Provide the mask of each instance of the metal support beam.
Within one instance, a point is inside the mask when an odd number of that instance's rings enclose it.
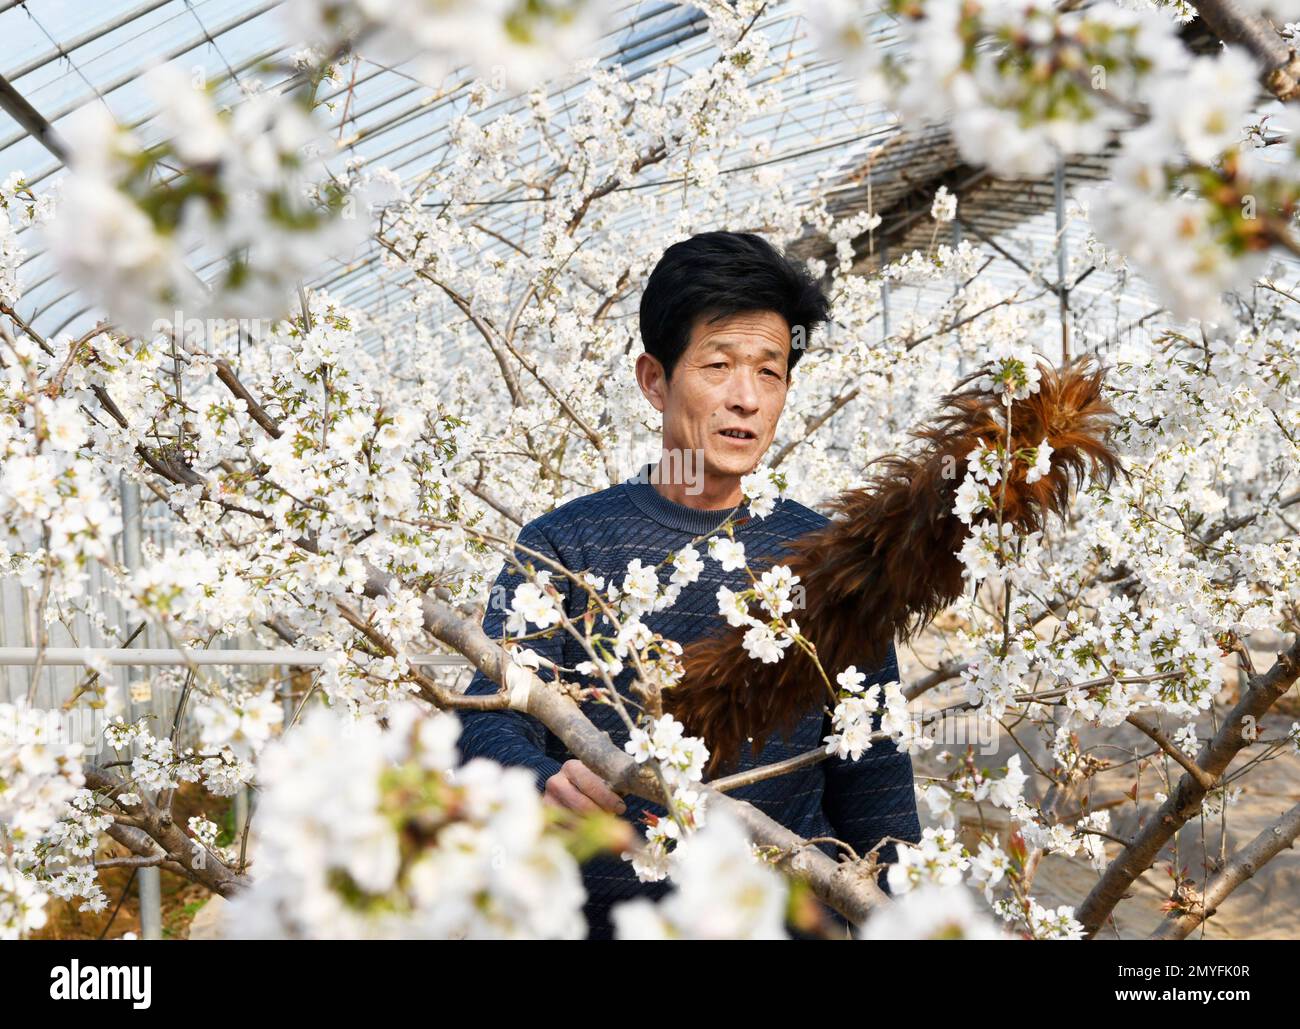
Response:
[[[123,567],[130,574],[138,570],[142,563],[142,509],[139,485],[124,473],[119,477],[122,529],[121,542]],[[136,877],[140,909],[142,939],[162,939],[161,892],[160,869],[155,866],[139,868]],[[150,683],[133,667],[127,673],[123,706],[127,722],[133,722],[143,714],[157,715],[157,698],[153,697]],[[133,756],[138,756],[140,751],[138,743],[132,745]],[[121,653],[132,654],[132,648],[121,648]]]
[[[1070,344],[1068,319],[1069,311],[1069,288],[1067,282],[1067,271],[1068,257],[1066,247],[1065,200],[1065,170],[1064,159],[1058,154],[1054,171],[1054,189],[1057,261],[1057,277],[1056,290],[1059,300],[1062,362],[1068,362],[1070,358]]]
[[[958,355],[958,378],[965,377],[966,360],[962,345],[962,331],[961,326],[957,325],[954,330],[954,334]],[[962,239],[961,222],[959,216],[954,216],[952,228],[952,245],[954,249],[960,246]],[[954,297],[960,290],[961,286],[959,282],[954,288]],[[958,312],[954,309],[954,321]]]
[[[0,76],[0,108],[11,116],[19,126],[62,163],[66,163],[67,148],[50,124],[5,77]]]
[[[888,263],[888,246],[882,246],[880,253],[881,293],[882,317],[882,343],[886,341],[890,334],[890,309],[889,280],[885,275],[885,269]]]

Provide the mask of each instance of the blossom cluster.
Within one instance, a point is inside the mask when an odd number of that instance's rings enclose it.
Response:
[[[66,280],[81,289],[108,312],[116,327],[139,335],[158,330],[179,309],[186,318],[276,318],[288,312],[294,285],[319,262],[322,253],[344,253],[363,239],[370,219],[361,216],[362,198],[348,196],[329,174],[321,131],[302,99],[268,90],[255,90],[232,110],[219,106],[206,83],[197,83],[173,65],[161,65],[149,72],[146,83],[166,138],[152,147],[130,130],[120,127],[106,108],[93,104],[80,109],[69,127],[71,173],[63,184],[52,216],[44,224],[50,250]],[[221,261],[221,272],[209,283],[199,279],[189,263],[191,252],[201,248]]]
[[[908,711],[907,700],[897,679],[865,689],[862,684],[866,676],[852,665],[837,674],[836,680],[839,687],[836,704],[831,714],[833,731],[824,740],[827,754],[856,761],[872,747],[874,732],[884,733],[904,753],[931,748],[934,741],[921,732],[919,724]],[[875,715],[881,710],[881,694],[885,704],[877,729]]]
[[[295,38],[307,38],[328,53],[348,44],[386,63],[406,63],[424,80],[435,86],[467,59],[475,73],[499,88],[528,88],[570,72],[574,63],[586,57],[609,24],[610,7],[596,0],[552,0],[544,4],[515,0],[443,0],[435,5],[419,0],[361,4],[338,0],[293,0],[286,9]]]
[[[250,847],[255,869],[254,884],[231,903],[227,934],[234,937],[283,938],[582,938],[584,892],[577,862],[566,846],[564,834],[552,827],[530,772],[478,758],[459,765],[456,745],[460,722],[450,713],[427,715],[410,702],[390,705],[385,729],[369,716],[354,718],[320,705],[309,711],[290,734],[266,748],[258,767],[261,801]]]
[[[677,847],[707,823],[704,796],[692,786],[700,781],[709,753],[701,740],[683,735],[683,726],[670,715],[663,715],[645,727],[633,727],[623,748],[640,764],[653,762],[669,790],[667,816],[652,819],[646,831],[645,846],[626,855],[641,881],[658,881],[674,873]]]
[[[1255,114],[1258,69],[1250,55],[1230,46],[1216,55],[1192,58],[1183,78],[1165,84],[1150,97],[1150,122],[1126,136],[1111,179],[1104,190],[1094,189],[1084,196],[1095,232],[1158,289],[1175,317],[1217,323],[1227,318],[1222,293],[1247,287],[1267,266],[1269,248],[1290,238],[1292,215],[1300,196],[1296,183],[1300,164],[1300,124],[1287,106],[1265,118]],[[1264,125],[1286,133],[1278,147],[1264,143]]]
[[[1106,2],[1064,11],[1046,0],[967,2],[963,0],[893,0],[883,8],[897,20],[900,44],[886,47],[856,5],[839,0],[801,0],[800,4],[824,53],[843,62],[856,76],[865,99],[887,102],[912,121],[940,119],[950,124],[963,159],[1005,177],[1036,176],[1050,171],[1058,154],[1100,153],[1114,131],[1133,125],[1131,107],[1182,67],[1182,50],[1169,20],[1155,12],[1130,10]]]
[[[61,740],[47,712],[22,703],[0,703],[0,815],[0,939],[17,939],[45,925],[44,909],[51,891],[48,884],[40,882],[35,870],[41,862],[42,843],[55,829],[68,806],[83,793],[82,744]]]
[[[787,939],[784,923],[788,889],[784,877],[757,856],[744,826],[729,812],[719,811],[710,816],[709,823],[679,842],[673,851],[673,891],[657,903],[641,898],[616,904],[610,913],[617,939]]]

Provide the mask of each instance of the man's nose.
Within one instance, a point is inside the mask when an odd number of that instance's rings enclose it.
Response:
[[[733,373],[728,384],[728,408],[737,411],[742,411],[749,413],[756,411],[760,405],[759,399],[760,395],[754,373],[747,369],[741,368]]]

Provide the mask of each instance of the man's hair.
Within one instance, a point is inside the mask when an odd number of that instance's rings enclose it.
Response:
[[[660,361],[668,379],[688,344],[692,329],[700,318],[710,322],[736,313],[771,310],[781,315],[795,334],[787,367],[793,370],[809,340],[814,327],[829,319],[829,302],[823,290],[802,265],[780,253],[772,244],[754,234],[717,231],[697,234],[668,248],[652,271],[640,302],[639,325],[645,351]]]

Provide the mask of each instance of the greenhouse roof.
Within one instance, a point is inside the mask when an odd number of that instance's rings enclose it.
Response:
[[[845,70],[817,56],[802,18],[790,3],[771,3],[757,22],[783,60],[770,82],[782,95],[780,109],[752,120],[746,130],[771,144],[763,163],[781,166],[783,181],[800,189],[826,192],[837,215],[874,207],[883,223],[858,249],[860,269],[873,268],[881,247],[891,256],[928,245],[938,231],[928,212],[936,187],[945,185],[961,199],[957,232],[988,249],[991,262],[985,274],[1023,285],[1027,271],[1046,287],[1055,282],[1056,199],[1053,177],[1030,182],[996,180],[961,163],[946,131],[937,128],[902,131],[884,108],[864,105]],[[86,103],[103,103],[119,121],[150,137],[152,110],[140,76],[154,63],[170,61],[203,74],[227,103],[239,102],[242,81],[260,74],[259,66],[297,51],[279,0],[113,0],[90,5],[62,0],[0,0],[0,35],[6,42],[1,74],[11,88],[0,112],[0,173],[22,170],[37,190],[49,187],[64,172],[57,153],[59,129],[69,115]],[[348,84],[324,100],[339,99],[330,116],[331,132],[349,156],[391,169],[409,183],[432,178],[449,155],[449,123],[466,107],[468,75],[453,73],[437,89],[396,68],[365,61],[347,71]],[[618,5],[617,27],[603,38],[601,64],[622,65],[633,78],[670,65],[669,86],[710,60],[715,50],[703,12],[689,5],[640,0]],[[81,332],[95,324],[96,312],[60,281],[33,230],[23,230],[25,292],[20,314],[43,333]],[[383,267],[374,241],[359,252],[327,259],[311,283],[343,302],[380,315],[400,295],[398,273]],[[501,195],[476,200],[476,219],[501,238],[486,240],[481,255],[524,242],[532,197]],[[1106,157],[1072,160],[1062,170],[1064,191],[1104,175]],[[1141,318],[1157,306],[1137,284],[1125,293],[1126,317]],[[1072,282],[1080,296],[1099,295],[1111,282],[1107,273],[1088,273]],[[825,256],[832,249],[823,238],[810,237],[796,248],[807,256]],[[582,82],[551,94],[557,112],[581,93]],[[893,29],[888,16],[877,14],[871,30],[887,46]],[[751,154],[719,161],[723,173],[753,167]],[[515,97],[494,105],[502,113],[523,103]],[[1063,236],[1068,247],[1081,228],[1067,224]],[[650,181],[635,188],[673,189],[673,183]],[[265,85],[288,89],[293,80],[282,77]],[[919,305],[942,301],[920,290]],[[1055,296],[1043,296],[1044,306],[1055,307]],[[54,135],[39,138],[46,123]]]

